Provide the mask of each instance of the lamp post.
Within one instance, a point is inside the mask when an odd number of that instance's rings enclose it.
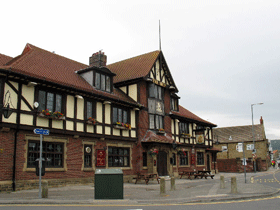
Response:
[[[256,105],[261,105],[264,103],[257,103],[255,104],[251,104],[251,108],[252,118],[252,132],[253,142],[254,148],[253,149],[253,153],[256,153],[255,146],[254,130],[253,113],[253,106]],[[254,160],[254,171],[256,174],[256,160]]]

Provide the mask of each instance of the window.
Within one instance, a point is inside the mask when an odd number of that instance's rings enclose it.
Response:
[[[96,72],[95,75],[95,87],[100,90],[104,91],[111,92],[111,80],[110,76]]]
[[[178,99],[172,98],[171,99],[171,110],[176,111],[178,111]]]
[[[93,167],[92,166],[92,145],[84,145],[84,167],[87,168]]]
[[[85,118],[87,119],[91,117],[93,117],[94,119],[95,115],[95,103],[91,101],[86,101],[85,114],[86,114]]]
[[[42,157],[46,160],[46,167],[51,168],[62,168],[63,166],[63,149],[64,145],[63,143],[49,142],[43,142],[42,145],[43,143]],[[40,142],[38,141],[30,141],[28,144],[28,154],[27,167],[31,168],[36,166],[35,165],[35,161],[40,157]]]
[[[39,98],[38,96],[39,105],[38,110],[40,111],[48,109],[48,110],[52,112],[59,111],[57,112],[62,112],[62,95],[55,93],[45,91],[41,90],[39,90]]]
[[[143,167],[147,167],[147,152],[143,152],[142,156],[143,154]]]
[[[172,153],[172,157],[170,159],[170,163],[171,165],[176,166],[176,154],[174,153]]]
[[[150,129],[155,129],[157,130],[161,128],[164,128],[163,120],[164,120],[163,116],[151,114],[149,114],[149,117]]]
[[[202,152],[197,152],[197,165],[204,165],[204,153]]]
[[[183,152],[186,154],[181,154],[180,157],[180,165],[184,166],[182,165],[188,165],[188,152],[186,151]]]
[[[128,123],[128,114],[127,110],[125,110],[120,108],[114,107],[113,110],[113,123],[119,122],[124,123]]]
[[[164,88],[153,83],[150,83],[149,86],[149,97],[151,98],[155,98],[161,100],[165,99],[164,98]]]
[[[130,165],[130,155],[129,148],[111,147],[109,147],[108,150],[108,166],[111,167],[129,167]]]
[[[189,134],[189,124],[188,123],[184,123],[180,122],[179,124],[180,134]]]

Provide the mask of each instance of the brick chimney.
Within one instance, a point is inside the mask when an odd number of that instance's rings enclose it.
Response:
[[[263,124],[263,120],[262,115],[260,119],[260,124]]]
[[[95,66],[97,67],[106,66],[107,58],[108,57],[104,54],[105,53],[100,51],[95,53],[89,58],[89,63],[90,67]]]

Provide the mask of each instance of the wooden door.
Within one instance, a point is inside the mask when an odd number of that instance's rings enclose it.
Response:
[[[163,151],[159,151],[158,155],[157,156],[157,167],[158,175],[160,176],[164,176],[168,175],[167,170],[167,153]]]

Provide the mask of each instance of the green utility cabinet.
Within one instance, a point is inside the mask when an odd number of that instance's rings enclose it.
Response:
[[[120,169],[97,169],[95,172],[95,188],[94,186],[95,192],[95,199],[123,199],[123,171]]]

